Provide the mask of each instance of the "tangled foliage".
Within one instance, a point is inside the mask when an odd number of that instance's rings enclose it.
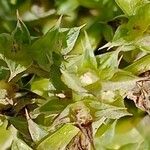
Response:
[[[150,150],[150,127],[149,129],[150,120],[149,116],[150,112],[150,78],[149,74],[150,66],[150,4],[149,0],[66,0],[37,0],[39,1],[29,0],[22,1],[16,0],[1,0],[0,3],[0,105],[0,149],[3,150],[9,149],[14,150],[30,150],[34,149],[41,150],[98,150],[106,150],[110,149],[119,150]]]

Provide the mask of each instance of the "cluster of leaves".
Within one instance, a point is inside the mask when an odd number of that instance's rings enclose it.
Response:
[[[58,9],[46,8],[50,1],[39,1],[45,10],[41,8],[37,5],[32,7],[37,11],[20,11],[26,4],[29,8],[29,2],[20,2],[16,0],[7,1],[1,0],[2,9],[0,16],[7,16],[6,24],[1,24],[3,31],[9,31],[13,25],[14,16],[10,12],[10,8],[15,11],[17,7],[20,14],[17,13],[17,24],[14,30],[9,33],[1,33],[0,36],[0,149],[24,150],[30,150],[34,149],[41,150],[60,150],[58,149],[78,150],[83,149],[88,150],[92,149],[103,150],[110,149],[131,150],[150,149],[149,132],[150,132],[148,127],[150,120],[149,116],[137,109],[135,105],[140,108],[149,113],[149,93],[142,86],[148,86],[149,80],[149,76],[143,76],[143,72],[149,71],[150,67],[149,63],[150,57],[149,53],[150,49],[150,2],[147,0],[132,0],[128,1],[122,0],[86,0],[58,1],[51,3]],[[46,17],[53,16],[52,20],[57,20],[52,14],[56,12],[65,15],[49,26]],[[43,25],[42,21],[44,21],[44,26],[39,34],[33,30],[36,24]],[[66,27],[62,22],[67,22],[68,26],[74,25],[74,27]],[[27,23],[32,21],[34,22],[31,28]],[[87,11],[86,15],[81,15],[82,11]],[[72,19],[71,21],[67,15],[69,13]],[[141,99],[140,103],[136,99]],[[83,25],[89,21],[89,24]],[[27,22],[25,24],[22,19]],[[142,85],[137,84],[142,82]]]

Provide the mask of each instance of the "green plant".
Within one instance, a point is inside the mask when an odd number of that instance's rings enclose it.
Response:
[[[121,0],[100,0],[96,1],[68,0],[63,1],[59,0],[52,3],[52,8],[47,8],[47,4],[51,4],[48,0],[44,2],[40,1],[40,5],[35,5],[28,1],[23,2],[13,1],[1,1],[2,12],[0,10],[0,17],[7,16],[5,21],[3,18],[1,25],[0,44],[0,145],[0,149],[24,150],[30,150],[34,149],[41,150],[57,150],[61,149],[76,150],[83,149],[88,150],[92,149],[101,150],[115,149],[124,150],[142,149],[147,150],[150,148],[149,134],[149,117],[146,113],[150,114],[149,91],[150,79],[149,81],[150,43],[149,29],[150,23],[150,4],[148,0],[133,0],[129,1]],[[17,16],[17,24],[13,31],[15,16],[10,13],[10,8],[14,13],[18,7]],[[29,4],[35,9],[32,13],[28,10]],[[61,16],[58,20],[55,11]],[[25,12],[28,12],[29,18],[25,17]],[[50,25],[48,16],[51,18],[52,23]],[[66,16],[69,12],[72,19]],[[85,15],[79,11],[87,11]],[[39,23],[39,29],[34,30]],[[35,13],[40,10],[40,14]]]

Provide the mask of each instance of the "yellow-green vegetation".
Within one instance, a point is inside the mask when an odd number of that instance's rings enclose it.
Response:
[[[150,150],[150,82],[150,0],[23,0],[1,0],[0,3],[0,100],[0,150],[85,150]]]

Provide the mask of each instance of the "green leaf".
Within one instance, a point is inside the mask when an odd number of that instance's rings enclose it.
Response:
[[[64,35],[60,33],[60,28],[61,16],[60,18],[56,24],[56,25],[51,28],[50,29],[47,33],[38,39],[32,44],[31,49],[31,55],[34,61],[43,69],[47,71],[50,71],[50,66],[53,64],[52,53],[54,51],[59,54],[61,50],[64,37]]]
[[[9,59],[8,59],[2,55],[0,55],[0,59],[4,61],[7,65],[8,69],[10,73],[8,81],[10,81],[14,78],[19,74],[25,71],[26,69],[27,68],[23,66],[19,64],[18,64],[15,62]]]
[[[81,71],[81,72],[90,68],[94,70],[95,69],[97,69],[97,65],[96,58],[95,58],[93,50],[88,37],[87,33],[85,31],[85,40],[83,42],[83,54],[82,58],[83,56],[82,60],[83,59],[79,67],[79,71]]]
[[[92,101],[88,100],[90,101],[85,101],[86,104],[87,102],[91,111],[94,111],[94,118],[97,120],[103,117],[111,119],[118,119],[125,116],[132,115],[126,111],[126,108],[122,107],[118,107],[111,105],[95,101]]]
[[[150,53],[150,37],[147,33],[146,35],[144,35],[139,39],[135,41],[135,44],[140,50],[145,51],[149,53]]]
[[[95,139],[96,147],[101,148],[99,147],[103,147],[109,149],[116,149],[116,146],[118,150],[119,149],[124,148],[121,146],[128,146],[128,149],[133,146],[132,144],[136,143],[139,147],[142,142],[143,142],[143,138],[139,132],[136,129],[133,124],[133,122],[134,120],[131,121],[130,118],[126,118],[125,121],[126,119],[125,123],[123,120],[122,123],[119,123],[119,121],[115,122],[110,126],[110,124],[108,124],[108,130],[106,130],[102,135],[101,133],[101,129],[98,130]],[[132,122],[131,123],[131,126],[130,128],[129,122]],[[124,132],[119,130],[125,130]],[[100,141],[102,142],[99,142]]]
[[[114,121],[113,123],[103,135],[99,137],[96,136],[94,140],[95,142],[95,147],[100,147],[98,148],[103,147],[104,148],[105,147],[106,149],[107,145],[109,145],[113,139],[115,135],[115,129],[117,121]],[[100,141],[102,142],[99,142]]]
[[[2,60],[0,60],[0,80],[7,80],[7,78],[9,74],[9,71],[5,68],[7,68],[5,62]]]
[[[101,79],[110,79],[114,74],[117,70],[118,68],[119,63],[118,58],[119,51],[116,51],[112,52],[108,52],[108,53],[97,56],[98,68],[99,74]]]
[[[125,14],[131,16],[131,15],[135,15],[137,9],[144,4],[148,2],[147,0],[115,0],[118,5],[123,11]]]
[[[119,80],[115,82],[116,81],[101,82],[101,86],[102,84],[101,89],[103,91],[113,91],[117,90],[115,91],[119,90],[123,92],[124,91],[125,92],[129,91],[134,88],[137,82],[138,81],[144,79],[142,78],[135,78],[127,80],[122,80],[122,78],[119,82]]]
[[[15,29],[12,33],[12,36],[14,41],[19,44],[19,43],[22,44],[30,44],[31,42],[30,34],[26,26],[21,19],[17,11],[17,19],[18,19],[16,28]]]
[[[70,124],[67,124],[65,125],[61,128],[59,129],[53,134],[49,136],[44,140],[37,146],[37,150],[43,150],[41,149],[48,150],[52,150],[65,149],[65,148],[69,143],[72,139],[72,138],[76,136],[79,131],[80,130],[76,127]]]
[[[30,118],[28,113],[26,109],[26,116],[28,124],[28,128],[33,141],[36,142],[38,142],[47,135],[48,135],[48,132],[40,127],[39,125],[32,121],[32,119]]]
[[[28,124],[26,120],[27,119],[25,119],[22,117],[8,117],[8,119],[12,125],[16,128],[18,132],[22,134],[26,139],[31,140],[30,134],[28,128]]]
[[[25,142],[20,139],[19,140],[18,138],[14,140],[11,147],[11,150],[31,150],[33,149],[29,147]]]
[[[113,107],[115,108],[112,107],[112,109],[110,105],[110,108],[105,109],[107,110],[102,110],[98,111],[95,113],[95,117],[100,118],[104,117],[112,119],[118,119],[125,116],[132,115],[128,113],[126,109],[127,108],[123,108],[115,107],[117,108]]]
[[[60,14],[64,14],[69,15],[67,14],[72,15],[72,11],[73,11],[79,6],[78,1],[79,0],[75,0],[69,1],[70,0],[60,1],[62,0],[56,2],[56,3],[58,7],[58,13]]]
[[[7,51],[10,51],[12,46],[12,42],[13,40],[11,36],[12,35],[10,35],[6,33],[2,33],[1,35],[0,33],[0,53],[5,55]]]
[[[71,28],[69,30],[67,33],[66,38],[66,44],[67,44],[65,48],[64,49],[63,48],[61,52],[63,56],[64,55],[65,55],[69,53],[69,51],[70,53],[73,48],[76,42],[80,32],[81,28],[85,27],[84,26],[83,24],[83,26]]]
[[[150,64],[149,66],[150,60],[150,55],[147,55],[139,59],[132,64],[128,66],[125,68],[123,69],[130,72],[131,72],[136,75],[140,75],[139,74],[144,72],[148,70],[150,70]]]
[[[106,24],[106,25],[103,26],[103,35],[106,41],[108,41],[108,42],[112,40],[113,36],[113,32],[112,27]]]
[[[0,35],[0,53],[6,57],[8,59],[10,59],[14,61],[17,61],[23,65],[27,65],[31,64],[32,61],[29,50],[30,45],[26,45],[28,44],[24,45],[19,43],[14,42],[14,40],[12,36],[8,34],[4,33],[3,33],[1,34]]]
[[[148,3],[138,9],[137,13],[135,14],[137,15],[132,16],[129,20],[127,24],[127,27],[129,31],[127,34],[128,36],[125,38],[129,41],[131,40],[129,39],[134,39],[139,36],[141,36],[145,31],[146,33],[146,31],[150,25],[150,3]]]
[[[10,129],[8,129],[10,130],[6,129],[7,125],[7,121],[4,122],[4,123],[0,125],[0,149],[4,150],[9,148],[12,142],[13,136]]]
[[[56,53],[52,53],[53,61],[53,63],[50,68],[50,79],[54,87],[59,91],[61,91],[67,89],[67,86],[62,82],[61,77],[62,74],[60,70],[62,61],[63,60],[62,56]]]
[[[71,73],[70,73],[66,70],[61,70],[62,74],[62,81],[71,89],[77,92],[82,93],[86,93],[87,91],[82,87],[79,79],[75,74]]]
[[[137,78],[137,76],[135,76],[131,73],[133,72],[130,72],[122,70],[118,70],[111,79],[111,81],[116,82],[118,81],[119,82],[133,80]]]
[[[69,105],[66,107],[54,121],[53,126],[52,124],[52,129],[58,127],[56,126],[61,125],[68,122],[69,121],[75,122],[77,121],[76,116],[77,115],[75,110],[76,110],[80,109],[83,114],[81,115],[84,115],[84,119],[82,121],[87,117],[89,120],[89,115],[92,116],[93,122],[98,121],[102,118],[113,119],[118,119],[125,116],[130,116],[131,114],[127,112],[126,108],[124,107],[119,107],[103,103],[99,101],[98,101],[94,98],[85,97],[81,99],[83,100],[81,101],[79,101]]]
[[[67,100],[69,99],[62,99],[55,97],[50,97],[50,100],[47,100],[44,104],[39,107],[37,107],[39,108],[35,110],[35,112],[48,113],[52,113],[50,114],[54,113],[57,113],[61,111],[68,105],[70,101]]]

